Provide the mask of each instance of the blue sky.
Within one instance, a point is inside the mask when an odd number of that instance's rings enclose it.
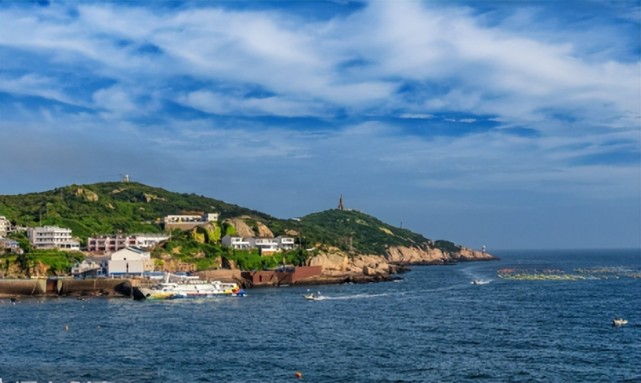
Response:
[[[200,194],[288,218],[336,207],[340,193],[348,206],[436,239],[447,239],[472,248],[600,248],[641,246],[641,152],[640,1],[382,1],[357,2],[347,1],[228,1],[0,2],[0,152],[4,161],[0,169],[0,195],[50,190],[60,186],[118,180],[123,172],[142,183],[174,191]]]

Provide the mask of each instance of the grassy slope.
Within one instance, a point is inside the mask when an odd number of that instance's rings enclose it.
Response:
[[[371,216],[357,211],[328,210],[303,217],[300,221],[278,219],[260,212],[195,194],[181,194],[137,183],[126,183],[112,182],[87,185],[72,185],[55,189],[47,192],[0,196],[0,213],[16,224],[30,226],[55,225],[71,228],[75,236],[84,241],[89,236],[100,234],[158,232],[162,230],[159,220],[165,215],[196,211],[219,213],[221,219],[244,216],[264,222],[277,236],[291,230],[297,231],[305,246],[321,243],[357,253],[384,254],[386,247],[396,245],[415,246],[430,242],[427,238],[408,230],[390,226]],[[453,247],[452,243],[438,240],[434,245]]]

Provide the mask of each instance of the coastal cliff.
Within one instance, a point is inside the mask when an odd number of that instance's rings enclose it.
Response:
[[[472,250],[467,248],[462,248],[456,252],[448,252],[441,249],[427,247],[425,248],[419,247],[395,246],[389,248],[387,254],[387,260],[392,263],[397,264],[441,264],[465,261],[483,261],[494,260],[497,258],[483,251]]]
[[[350,255],[334,247],[319,249],[316,255],[308,259],[307,266],[322,266],[322,277],[328,280],[347,279],[358,281],[367,281],[388,280],[393,278],[394,274],[404,271],[407,265],[431,265],[448,264],[457,262],[497,260],[497,258],[485,252],[462,248],[459,252],[452,253],[436,248],[427,248],[400,246],[394,246],[389,248],[386,255]]]

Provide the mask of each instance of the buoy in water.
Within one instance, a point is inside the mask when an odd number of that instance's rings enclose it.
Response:
[[[69,328],[67,324],[64,325],[64,330],[67,331],[69,330]]]
[[[295,374],[296,378],[301,379],[302,377],[302,373],[299,371],[295,371],[297,372]]]

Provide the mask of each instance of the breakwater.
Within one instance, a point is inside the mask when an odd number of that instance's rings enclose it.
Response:
[[[135,297],[143,281],[135,279],[89,279],[85,280],[41,278],[35,279],[0,279],[0,298],[9,298],[21,296],[47,297],[68,296],[76,297],[91,296],[120,297]]]

